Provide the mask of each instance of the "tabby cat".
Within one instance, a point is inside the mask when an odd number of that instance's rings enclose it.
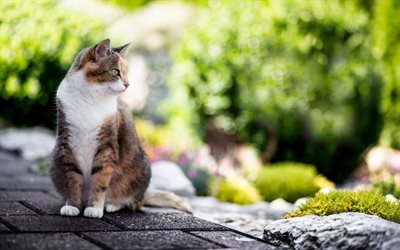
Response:
[[[53,159],[51,169],[51,177],[57,191],[65,198],[66,202],[60,211],[61,215],[70,216],[77,216],[84,209],[83,215],[87,217],[102,218],[104,207],[106,212],[114,212],[126,207],[136,211],[143,205],[173,207],[191,213],[191,207],[179,197],[169,192],[155,191],[146,191],[151,177],[151,165],[139,142],[132,117],[127,106],[118,96],[125,91],[129,84],[127,77],[128,67],[126,57],[130,44],[115,48],[110,48],[110,40],[107,39],[91,47],[82,50],[76,57],[66,76],[59,86],[56,94],[57,110],[57,141],[53,154]]]

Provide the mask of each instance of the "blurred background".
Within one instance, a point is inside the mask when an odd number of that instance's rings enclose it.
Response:
[[[400,189],[400,0],[332,0],[328,1],[296,0],[208,0],[128,0],[0,0],[0,149],[12,152],[37,162],[34,172],[46,175],[47,167],[44,160],[53,146],[56,116],[54,96],[58,85],[65,75],[73,59],[82,48],[90,46],[108,37],[114,47],[133,42],[128,59],[130,68],[129,75],[131,85],[122,97],[131,107],[143,145],[152,162],[168,162],[178,167],[191,182],[198,196],[211,195],[222,201],[247,204],[262,200],[271,201],[280,198],[292,203],[302,197],[312,196],[321,189],[345,188],[356,189],[372,189],[399,197]],[[30,152],[24,145],[28,142],[31,146]]]

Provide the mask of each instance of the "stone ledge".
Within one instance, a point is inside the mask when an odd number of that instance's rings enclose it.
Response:
[[[81,249],[89,249],[87,250],[101,249],[101,248],[86,240],[81,238],[74,234],[70,233],[62,233],[44,234],[42,233],[38,234],[16,234],[0,235],[0,249],[26,250],[27,249],[31,250],[38,249],[68,249],[72,250]]]
[[[224,248],[223,245],[213,243],[178,230],[168,230],[170,231],[161,230],[159,231],[140,231],[118,232],[97,232],[81,233],[85,236],[90,239],[101,243],[112,249],[188,249],[203,248],[207,249]]]
[[[47,215],[29,215],[22,215],[17,216],[13,215],[14,216],[0,216],[1,219],[13,226],[20,232],[72,232],[95,231],[119,231],[120,229],[102,220],[98,219],[94,219],[83,217],[67,217]]]

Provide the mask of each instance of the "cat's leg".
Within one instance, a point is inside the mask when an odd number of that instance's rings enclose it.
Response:
[[[93,166],[90,186],[88,205],[84,211],[84,216],[88,217],[97,218],[103,218],[103,213],[105,201],[106,191],[109,185],[112,175],[113,171],[113,167],[109,164],[97,166]]]
[[[66,184],[67,188],[66,203],[60,210],[60,214],[66,216],[75,216],[79,215],[80,211],[81,203],[81,198],[83,181],[83,177],[81,173],[71,170],[65,173]]]

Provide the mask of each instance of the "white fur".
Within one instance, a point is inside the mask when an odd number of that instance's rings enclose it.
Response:
[[[119,204],[118,205],[114,204],[106,204],[105,208],[106,212],[110,213],[118,211],[123,208],[123,206]]]
[[[60,211],[60,214],[66,216],[75,216],[79,215],[80,211],[77,207],[72,206],[68,205],[66,205],[62,207]]]
[[[57,92],[57,98],[61,101],[66,118],[70,131],[69,144],[79,165],[84,177],[84,181],[83,200],[87,199],[91,170],[94,156],[97,145],[96,137],[105,119],[117,113],[117,95],[126,88],[121,81],[115,83],[99,84],[86,82],[84,75],[82,71],[78,71],[73,73],[65,78],[61,83]],[[121,84],[124,89],[122,91]]]
[[[84,215],[85,217],[98,218],[102,218],[103,216],[103,207],[97,208],[99,207],[87,207],[84,211]]]

